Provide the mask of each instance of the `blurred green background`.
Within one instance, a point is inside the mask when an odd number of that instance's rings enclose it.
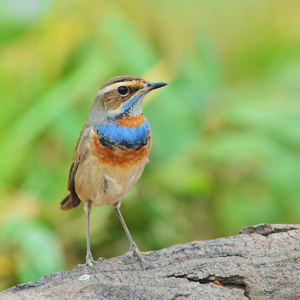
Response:
[[[86,250],[85,215],[82,206],[71,211],[59,211],[59,202],[66,196],[69,167],[76,142],[98,89],[104,82],[118,75],[136,75],[152,81],[167,81],[169,85],[146,98],[144,112],[152,128],[153,142],[150,159],[140,181],[123,200],[121,210],[129,228],[141,251],[160,249],[178,243],[235,235],[244,226],[265,222],[274,223],[300,223],[300,2],[296,0],[284,1],[128,1],[79,1],[1,0],[0,5],[0,95],[1,99],[0,120],[0,290],[7,288],[14,284],[36,279],[53,272],[72,269],[77,263],[84,263]],[[91,239],[94,258],[121,255],[129,250],[129,242],[112,207],[102,207],[91,211]]]

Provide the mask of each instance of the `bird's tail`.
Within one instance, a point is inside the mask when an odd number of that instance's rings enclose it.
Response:
[[[73,203],[71,195],[70,193],[66,198],[64,198],[62,202],[59,204],[61,205],[60,208],[62,210],[67,210],[75,207],[80,204],[80,201],[74,205],[74,201]]]

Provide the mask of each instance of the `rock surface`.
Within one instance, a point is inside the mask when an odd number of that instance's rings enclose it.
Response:
[[[300,225],[277,225],[261,224],[242,229],[239,235],[231,237],[207,241],[196,241],[145,254],[146,270],[142,270],[140,262],[136,256],[131,257],[126,259],[126,255],[99,262],[96,266],[96,271],[88,266],[66,272],[55,273],[37,280],[16,286],[0,293],[0,299],[204,299],[286,299],[300,299]]]

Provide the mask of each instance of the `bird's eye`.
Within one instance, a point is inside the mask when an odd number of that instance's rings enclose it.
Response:
[[[123,95],[127,94],[128,90],[129,89],[125,86],[121,86],[119,87],[118,88],[118,93],[122,95]]]

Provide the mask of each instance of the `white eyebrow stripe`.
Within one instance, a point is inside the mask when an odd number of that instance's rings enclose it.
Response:
[[[108,92],[112,90],[114,90],[118,87],[124,85],[124,82],[118,82],[113,84],[112,84],[108,86],[106,86],[98,91],[97,96],[99,96],[103,95],[103,94]]]

